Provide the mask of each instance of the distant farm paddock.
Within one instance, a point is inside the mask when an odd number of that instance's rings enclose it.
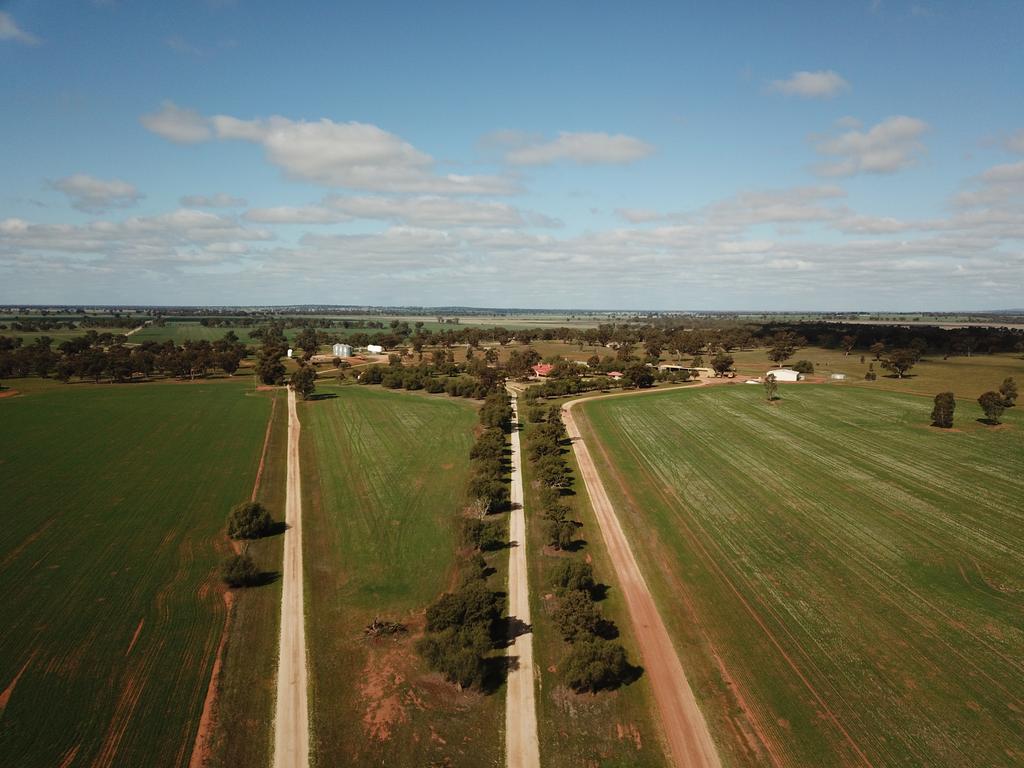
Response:
[[[0,631],[0,689],[6,688],[0,720],[0,766],[114,765],[183,766],[188,763],[224,621],[225,606],[215,572],[226,545],[222,532],[227,509],[251,494],[270,409],[270,399],[248,393],[243,383],[46,387],[0,402],[0,485],[3,489],[4,524],[0,529],[0,581],[4,586]]]
[[[728,763],[739,765],[1014,765],[1024,761],[1024,512],[1024,417],[1009,410],[1002,428],[977,423],[978,405],[960,402],[955,433],[928,427],[931,399],[849,387],[790,385],[781,388],[782,400],[769,407],[760,387],[737,385],[594,401],[581,407],[593,452]]]

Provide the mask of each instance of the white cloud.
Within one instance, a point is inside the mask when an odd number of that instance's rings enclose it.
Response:
[[[818,71],[796,71],[788,79],[772,81],[769,90],[785,94],[807,98],[830,98],[849,88],[849,84],[846,80],[833,70],[822,70]]]
[[[374,125],[355,122],[337,123],[325,118],[315,122],[295,121],[277,115],[267,119],[245,120],[219,114],[211,119],[217,137],[226,140],[240,140],[261,144],[269,161],[282,169],[289,177],[325,186],[425,194],[509,194],[518,190],[517,185],[508,178],[492,176],[441,175],[434,172],[434,159],[397,136]]]
[[[37,45],[41,42],[38,37],[20,28],[9,13],[0,11],[0,40],[10,40],[33,46]]]
[[[1010,207],[1017,210],[1024,197],[1024,161],[1014,163],[1002,164],[991,167],[975,178],[969,181],[968,188],[953,198],[954,206],[960,208],[992,207],[998,209]]]
[[[282,206],[252,209],[245,213],[244,218],[249,221],[270,224],[323,224],[338,223],[352,218],[334,210],[321,206],[308,206],[302,207]]]
[[[145,128],[175,143],[197,143],[211,139],[212,133],[209,121],[194,110],[179,107],[170,101],[164,101],[160,110],[154,113],[141,116],[140,121]]]
[[[1024,153],[1024,128],[1006,138],[1005,147],[1009,150],[1016,153]]]
[[[188,195],[181,197],[179,201],[181,205],[187,208],[217,208],[240,207],[247,205],[247,201],[243,198],[231,196],[224,193],[218,193],[213,195]]]
[[[165,39],[166,45],[172,50],[183,55],[194,56],[202,56],[203,52],[197,47],[189,42],[180,35],[172,35]]]
[[[514,165],[546,165],[562,161],[570,162],[580,165],[611,164],[627,164],[651,155],[656,150],[652,145],[637,138],[621,134],[611,134],[600,132],[560,132],[557,138],[547,141],[512,131],[500,131],[491,134],[483,140],[484,144],[505,144],[511,147],[505,151],[505,161]]]
[[[134,185],[119,179],[103,180],[84,174],[77,174],[52,182],[52,186],[64,193],[75,208],[88,213],[101,213],[110,209],[129,207],[136,204],[142,196]]]
[[[666,215],[652,209],[626,208],[619,208],[614,211],[622,219],[630,223],[645,223],[663,220]]]
[[[562,225],[560,221],[532,212],[524,212],[515,207],[502,203],[435,196],[395,197],[373,196],[335,196],[328,197],[316,205],[300,207],[285,206],[250,210],[244,215],[248,221],[282,224],[331,224],[358,219],[386,221],[402,225],[443,229],[453,227],[556,227]]]
[[[981,175],[981,179],[986,182],[993,183],[1009,183],[1024,182],[1024,161],[1016,163],[998,165],[988,169]]]
[[[845,190],[834,185],[765,190],[744,190],[731,197],[712,203],[698,211],[685,211],[662,213],[646,209],[619,209],[615,212],[628,223],[638,224],[656,222],[699,222],[724,230],[734,230],[762,224],[780,225],[831,221],[843,215],[846,210],[826,203],[846,196]]]
[[[855,129],[846,131],[837,135],[814,138],[816,151],[820,154],[834,159],[821,164],[816,170],[825,176],[848,176],[860,173],[884,174],[893,173],[914,165],[926,149],[920,139],[929,128],[928,124],[921,120],[905,116],[891,116],[865,131]]]
[[[462,200],[432,196],[425,196],[409,198],[361,197],[339,197],[328,198],[328,204],[333,208],[355,218],[387,220],[417,226],[445,227],[462,226],[507,227],[525,225],[525,220],[519,209],[503,203]]]

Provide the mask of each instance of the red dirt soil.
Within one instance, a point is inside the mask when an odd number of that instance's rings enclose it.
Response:
[[[130,654],[136,643],[143,627],[144,623],[144,618],[142,618],[139,623],[134,633],[125,655],[126,657]]]
[[[210,740],[214,724],[214,712],[216,705],[224,650],[228,636],[234,596],[231,592],[225,591],[223,595],[226,608],[224,625],[217,650],[198,728],[188,768],[202,768],[209,758],[211,746]]]
[[[4,691],[0,695],[0,714],[6,708],[17,684],[21,676],[26,670],[33,660],[36,655],[34,651],[29,657]]]
[[[0,392],[0,398],[11,397],[15,396],[19,394],[19,390],[4,390]]]
[[[266,456],[272,429],[277,400],[276,396],[272,401],[272,406],[266,430],[259,463],[251,495],[251,501],[255,503],[264,470]]]

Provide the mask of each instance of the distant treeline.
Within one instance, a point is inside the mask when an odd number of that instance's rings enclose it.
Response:
[[[85,335],[63,342],[54,350],[50,337],[40,337],[28,345],[22,345],[21,340],[0,335],[0,378],[34,376],[53,377],[65,382],[76,378],[82,380],[124,382],[136,378],[146,378],[156,375],[181,378],[201,378],[218,369],[229,375],[236,372],[247,353],[246,347],[230,331],[223,339],[216,341],[188,341],[179,346],[170,341],[158,342],[150,341],[130,347],[123,343],[124,337],[90,331]]]
[[[22,318],[18,317],[0,322],[0,331],[4,330],[30,332],[63,331],[68,330],[72,331],[84,328],[135,328],[143,322],[136,318],[115,316],[84,316],[76,319],[58,319],[43,317]]]

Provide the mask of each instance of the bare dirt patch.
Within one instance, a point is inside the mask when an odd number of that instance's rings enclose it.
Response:
[[[202,768],[209,758],[211,749],[211,737],[214,729],[216,708],[224,650],[228,636],[234,596],[231,592],[225,591],[223,595],[226,608],[224,625],[218,646],[194,744],[188,768]],[[142,627],[141,621],[136,636]]]
[[[36,656],[35,651],[33,653],[21,668],[9,684],[0,695],[0,714],[6,708],[18,682],[21,677]]]
[[[145,619],[143,617],[139,622],[128,647],[126,651],[125,656],[129,655],[134,647],[142,630],[144,623]]]
[[[382,651],[375,649],[371,650],[364,668],[360,692],[365,708],[362,720],[366,735],[378,741],[388,741],[395,726],[409,721],[405,707],[408,702],[417,700],[415,696],[410,701],[405,689],[408,649],[396,646]]]

